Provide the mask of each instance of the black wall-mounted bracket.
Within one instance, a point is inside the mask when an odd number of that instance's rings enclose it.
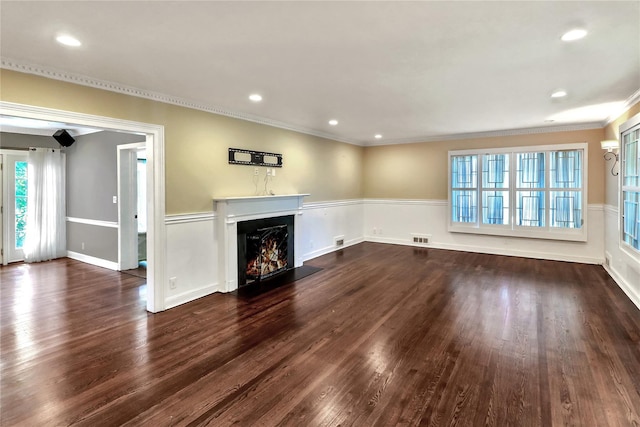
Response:
[[[282,155],[279,154],[232,148],[228,148],[228,159],[229,164],[233,164],[257,166],[276,167],[282,167],[283,163]]]

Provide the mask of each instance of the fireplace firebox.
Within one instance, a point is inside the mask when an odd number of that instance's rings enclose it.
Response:
[[[237,227],[238,247],[238,287],[247,286],[255,282],[259,282],[284,272],[294,267],[294,215],[276,217],[239,222]]]

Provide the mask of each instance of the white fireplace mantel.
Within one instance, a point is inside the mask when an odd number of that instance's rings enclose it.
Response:
[[[216,215],[216,222],[215,231],[218,243],[219,275],[219,289],[223,292],[230,292],[238,289],[237,252],[237,222],[290,215],[294,215],[294,267],[299,267],[303,265],[302,249],[300,241],[302,235],[300,218],[302,214],[303,198],[310,194],[291,194],[289,195],[213,198],[213,202]]]

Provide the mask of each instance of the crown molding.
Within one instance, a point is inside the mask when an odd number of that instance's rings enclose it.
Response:
[[[640,101],[640,89],[639,89],[629,97],[625,102],[620,112],[615,113],[606,119],[602,123],[602,127],[605,127],[616,120],[619,117],[627,111],[634,105]]]
[[[363,145],[356,141],[339,137],[335,135],[258,116],[245,113],[228,111],[218,106],[198,103],[182,98],[151,91],[144,90],[112,82],[32,64],[25,63],[18,60],[2,57],[0,61],[0,68],[35,75],[52,79],[76,84],[123,94],[202,111],[283,129],[354,145]]]
[[[430,136],[421,136],[380,141],[360,141],[339,137],[335,135],[250,114],[230,111],[218,106],[198,103],[185,99],[156,92],[144,90],[133,87],[54,69],[26,63],[8,58],[0,58],[0,68],[44,77],[90,87],[128,95],[229,117],[327,139],[364,147],[373,146],[393,145],[496,137],[587,130],[603,128],[617,118],[620,114],[600,122],[596,122],[501,130]],[[625,101],[625,111],[640,100],[640,89]]]
[[[367,146],[374,146],[434,142],[469,139],[482,138],[512,136],[517,135],[540,134],[570,131],[575,131],[596,129],[600,129],[604,126],[599,122],[589,122],[585,123],[540,127],[523,128],[478,132],[433,136],[429,136],[421,138],[410,138],[391,140],[380,142],[372,142]]]

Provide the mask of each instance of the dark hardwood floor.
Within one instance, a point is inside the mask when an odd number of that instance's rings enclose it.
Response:
[[[307,262],[323,270],[296,282],[250,298],[218,293],[155,315],[145,312],[144,279],[64,259],[40,264],[10,266],[1,268],[1,421],[3,426],[116,425],[187,425],[394,426],[398,425],[539,426],[565,425],[608,426],[640,425],[640,312],[599,266],[365,243]]]

